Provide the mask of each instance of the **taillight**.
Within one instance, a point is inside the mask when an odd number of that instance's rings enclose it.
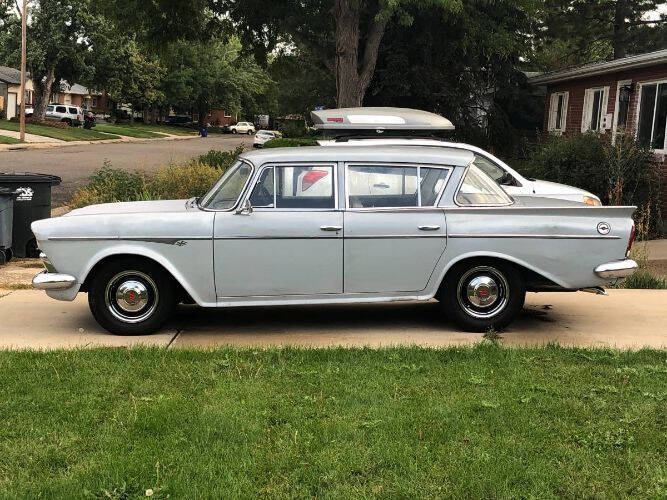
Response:
[[[633,223],[631,230],[629,239],[626,251],[626,257],[629,257],[630,252],[635,239],[636,233],[635,226]]]
[[[302,191],[305,191],[318,181],[328,175],[328,171],[322,170],[309,170],[304,176],[302,180]]]
[[[327,122],[339,123],[343,123],[343,121],[344,121],[342,117],[329,117],[328,119],[327,117]]]

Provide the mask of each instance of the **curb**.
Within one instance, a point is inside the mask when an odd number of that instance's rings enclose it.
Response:
[[[200,137],[196,135],[187,136],[170,136],[152,139],[124,137],[117,139],[105,139],[94,141],[64,141],[53,143],[28,143],[8,145],[0,145],[0,151],[10,151],[31,150],[46,149],[93,144],[135,143],[144,143],[160,141],[170,141],[196,139]]]

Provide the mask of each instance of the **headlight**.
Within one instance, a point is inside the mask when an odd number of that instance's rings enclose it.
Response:
[[[583,198],[583,202],[585,205],[592,206],[601,206],[601,201],[598,199],[594,197],[588,196],[584,196]]]

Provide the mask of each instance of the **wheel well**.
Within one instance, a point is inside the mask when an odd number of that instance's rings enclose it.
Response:
[[[524,279],[526,286],[526,291],[545,291],[562,290],[562,287],[548,278],[526,267],[509,260],[496,257],[477,256],[463,259],[455,263],[445,274],[440,284],[438,292],[439,293],[448,275],[452,272],[455,267],[464,263],[480,262],[491,263],[495,262],[511,266],[520,272]]]
[[[115,254],[103,258],[94,265],[88,273],[81,287],[80,291],[84,292],[88,292],[90,283],[98,271],[108,263],[123,259],[130,258],[140,261],[149,262],[158,266],[170,277],[176,289],[176,296],[183,300],[193,301],[191,297],[178,281],[174,277],[170,271],[165,268],[162,264],[155,260],[144,256],[133,254]]]

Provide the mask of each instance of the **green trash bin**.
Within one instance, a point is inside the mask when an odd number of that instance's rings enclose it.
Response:
[[[12,249],[15,257],[38,257],[39,253],[34,236],[29,226],[36,220],[50,218],[51,210],[51,190],[52,186],[60,184],[61,178],[53,175],[23,172],[19,173],[0,173],[0,188],[7,188],[13,191],[18,191],[14,203],[12,239]]]
[[[0,265],[4,264],[12,259],[12,240],[13,218],[13,210],[14,202],[17,192],[8,188],[0,188]]]

